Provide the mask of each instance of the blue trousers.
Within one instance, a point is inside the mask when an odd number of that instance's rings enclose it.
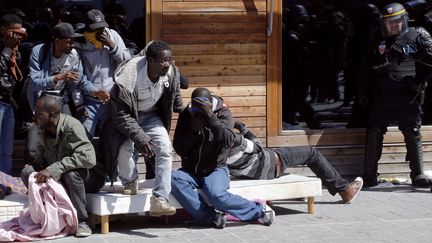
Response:
[[[0,102],[0,171],[10,175],[12,168],[12,158],[14,138],[14,134],[15,120],[13,108],[10,104]]]
[[[263,207],[260,203],[253,202],[234,194],[228,192],[229,185],[230,181],[228,168],[226,166],[215,169],[208,177],[198,178],[186,171],[182,169],[172,172],[172,190],[171,192],[180,204],[200,223],[206,225],[210,224],[214,218],[217,210],[227,213],[243,221],[251,221],[259,219],[263,216]],[[209,204],[207,204],[203,197],[198,192],[196,189],[201,189],[202,192],[207,199]]]

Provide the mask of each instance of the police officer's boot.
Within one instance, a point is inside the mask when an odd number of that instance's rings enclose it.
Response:
[[[383,131],[376,127],[371,127],[367,129],[366,138],[366,148],[364,164],[364,172],[363,176],[364,182],[364,187],[372,187],[378,185],[378,162],[381,156],[382,152],[383,135],[385,131]]]
[[[402,132],[404,136],[407,152],[406,156],[406,160],[409,161],[409,166],[411,170],[410,175],[412,182],[412,186],[419,187],[429,187],[430,183],[430,178],[423,174],[423,157],[422,148],[421,135],[418,126],[404,128]]]

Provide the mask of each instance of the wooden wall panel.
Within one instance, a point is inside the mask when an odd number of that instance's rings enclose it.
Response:
[[[246,12],[250,11],[255,12],[261,11],[262,12],[266,11],[266,0],[258,0],[254,1],[192,1],[194,2],[186,1],[181,2],[175,1],[163,1],[163,9],[164,13],[177,12]]]
[[[223,98],[227,97],[246,96],[265,96],[266,94],[266,87],[263,85],[252,86],[248,86],[244,85],[245,86],[218,86],[214,87],[210,86],[207,87],[212,93],[222,97]],[[185,98],[190,98],[192,93],[193,89],[188,89],[186,90],[181,90],[182,97]]]
[[[266,45],[262,43],[253,43],[251,44],[197,44],[193,45],[177,44],[171,44],[172,49],[175,57],[183,55],[223,55],[227,54],[231,55],[238,54],[249,54],[247,55],[256,54],[264,54],[266,51]]]
[[[236,34],[230,33],[224,33],[223,35],[219,34],[210,34],[204,33],[196,34],[198,33],[190,34],[185,33],[181,34],[175,34],[163,33],[161,38],[169,43],[176,44],[200,44],[204,43],[215,44],[223,44],[236,43],[234,42],[241,43],[261,43],[265,41],[266,37],[264,33],[240,33]]]
[[[163,24],[172,23],[233,23],[266,23],[266,12],[261,12],[251,11],[249,12],[192,12],[184,13],[180,12],[174,13],[164,13]]]
[[[266,28],[266,23],[260,23],[253,25],[249,23],[229,23],[231,24],[223,23],[212,23],[200,22],[198,23],[171,23],[163,25],[164,33],[174,33],[178,34],[189,33],[223,33],[221,34],[230,33],[249,33],[264,32]]]
[[[183,74],[191,77],[202,76],[218,76],[218,77],[222,76],[253,75],[257,75],[261,76],[266,74],[266,65],[223,65],[201,66],[183,66],[179,65],[180,68]]]
[[[254,74],[249,75],[241,75],[219,76],[189,76],[189,85],[194,86],[201,86],[205,87],[212,86],[220,86],[225,85],[238,86],[261,85],[266,85],[266,78],[265,74],[260,75]]]
[[[266,57],[264,54],[251,54],[233,55],[229,54],[221,55],[223,54],[215,55],[207,55],[209,54],[202,55],[198,55],[175,55],[176,65],[189,66],[219,65],[223,64],[228,65],[228,64],[233,65],[265,65]]]

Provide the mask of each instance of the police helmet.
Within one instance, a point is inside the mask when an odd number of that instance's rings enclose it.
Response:
[[[403,5],[398,3],[392,3],[385,6],[382,12],[381,21],[381,27],[383,36],[386,37],[396,36],[400,34],[404,33],[408,31],[408,14]]]
[[[306,8],[302,5],[294,5],[290,7],[290,13],[294,20],[297,24],[304,24],[308,22],[310,18],[309,14]]]

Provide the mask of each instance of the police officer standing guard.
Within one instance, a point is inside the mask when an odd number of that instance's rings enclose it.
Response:
[[[382,151],[383,136],[386,132],[388,125],[396,123],[403,134],[407,150],[406,159],[411,170],[410,176],[413,186],[426,187],[430,185],[430,179],[423,174],[423,163],[422,146],[420,130],[421,122],[421,102],[427,80],[431,77],[432,51],[432,40],[430,34],[424,29],[420,27],[413,28],[408,26],[408,15],[402,4],[392,3],[385,6],[381,18],[381,35],[373,36],[368,45],[360,74],[359,100],[360,104],[368,105],[367,92],[373,90],[373,101],[370,101],[371,109],[366,135],[366,149],[363,178],[365,185],[370,187],[378,184],[377,176],[378,164]]]

